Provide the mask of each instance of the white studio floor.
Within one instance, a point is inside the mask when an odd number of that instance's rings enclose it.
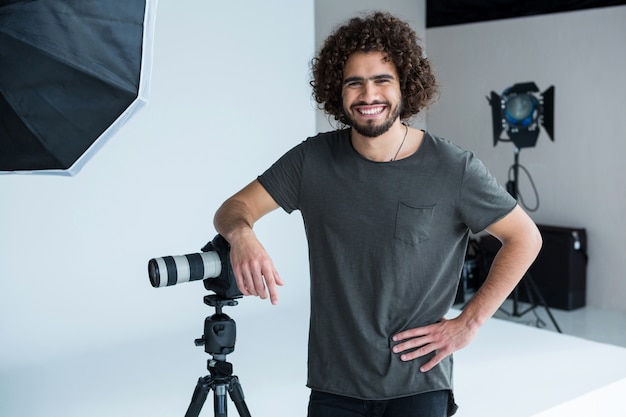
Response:
[[[500,319],[491,319],[482,329],[474,343],[455,355],[455,394],[460,407],[457,417],[499,417],[626,416],[626,348],[587,340]],[[203,318],[198,318],[198,326],[164,338],[63,358],[49,362],[0,370],[0,417],[91,417],[184,416],[198,378],[207,374],[206,363],[209,356],[193,344],[193,339],[201,335]],[[305,416],[309,390],[305,387],[306,367],[306,311],[291,311],[286,315],[284,309],[280,315],[274,313],[262,321],[273,325],[265,327],[230,313],[237,322],[238,339],[235,352],[227,356],[241,382],[251,416]],[[214,416],[211,393],[200,416]],[[239,415],[230,399],[228,405],[229,416]],[[459,313],[454,309],[449,316]]]

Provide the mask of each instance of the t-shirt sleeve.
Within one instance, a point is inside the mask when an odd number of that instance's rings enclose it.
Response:
[[[459,206],[463,220],[473,233],[478,233],[502,218],[516,207],[517,202],[496,179],[489,171],[484,164],[471,153],[466,162],[466,166],[460,191]]]
[[[303,144],[299,144],[285,154],[262,174],[258,178],[259,182],[281,207],[289,214],[293,211],[299,209],[299,204],[300,188],[304,162]]]

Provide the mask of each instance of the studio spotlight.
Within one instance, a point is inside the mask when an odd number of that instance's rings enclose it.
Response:
[[[492,109],[492,117],[494,141],[494,146],[500,141],[512,141],[517,148],[534,147],[542,125],[550,138],[554,142],[554,87],[552,86],[542,93],[538,94],[539,90],[534,82],[516,83],[504,90],[501,96],[492,91],[488,100]],[[508,139],[500,137],[505,129],[508,135]]]
[[[550,87],[540,95],[539,90],[534,82],[516,83],[504,90],[501,97],[493,91],[487,98],[492,110],[492,115],[494,146],[500,141],[512,142],[515,146],[514,151],[514,163],[509,169],[508,180],[506,184],[507,191],[529,212],[539,209],[539,195],[528,170],[518,163],[521,148],[535,147],[542,125],[550,138],[554,142],[554,86]],[[560,329],[536,284],[528,272],[527,272],[511,294],[514,309],[507,315],[515,317],[520,317],[536,308],[540,304],[544,306],[557,331],[561,333]],[[537,202],[535,208],[530,208],[525,204],[519,189],[519,172],[520,168],[526,173],[534,191]],[[532,304],[527,310],[519,311],[519,289],[521,284],[525,286],[527,296]],[[509,138],[502,138],[501,135],[505,129]]]

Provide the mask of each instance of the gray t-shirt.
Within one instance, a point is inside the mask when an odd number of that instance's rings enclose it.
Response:
[[[299,210],[303,216],[309,247],[311,290],[311,310],[309,339],[308,386],[313,389],[363,399],[391,399],[435,390],[452,389],[452,357],[448,357],[431,371],[423,373],[418,370],[433,355],[404,363],[392,351],[392,336],[401,331],[438,322],[452,306],[465,256],[469,231],[478,232],[500,219],[515,207],[516,202],[497,182],[473,154],[426,132],[419,150],[408,158],[390,162],[373,162],[362,157],[351,145],[348,129],[317,135],[294,147],[259,177],[259,181],[285,211]]]

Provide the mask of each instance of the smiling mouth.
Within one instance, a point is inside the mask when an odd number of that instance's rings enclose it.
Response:
[[[366,116],[374,116],[380,114],[385,110],[385,106],[371,106],[367,107],[358,107],[354,109],[360,114]]]
[[[369,109],[360,109],[358,110],[361,114],[366,115],[372,115],[379,114],[385,109],[382,107],[377,107],[379,108]]]

